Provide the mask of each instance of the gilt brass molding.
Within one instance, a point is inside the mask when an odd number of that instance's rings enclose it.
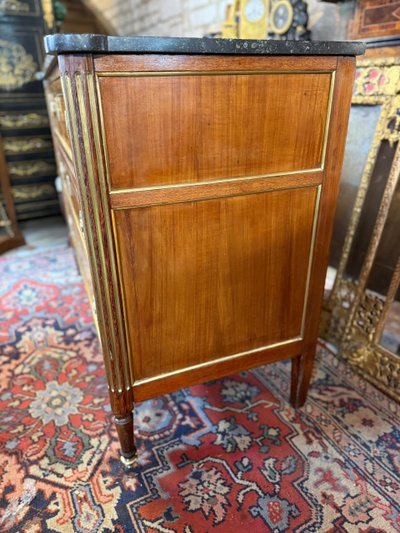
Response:
[[[75,157],[78,182],[80,186],[84,187],[83,182],[84,171],[83,162],[80,149],[80,137],[77,124],[77,118],[74,103],[71,80],[69,72],[66,72],[61,79],[62,88],[65,100],[67,112],[69,114],[71,127],[71,141]],[[96,250],[94,246],[92,231],[87,231],[87,246],[90,266],[92,274],[93,284],[93,288],[96,299],[101,299],[101,290],[96,270]],[[108,340],[101,337],[104,354],[104,361],[110,390],[115,391],[115,381],[113,373],[110,366],[110,361],[108,355]],[[90,215],[87,195],[80,191],[82,198],[82,204],[86,220],[89,220]],[[97,319],[99,323],[99,330],[103,331],[106,324],[101,306],[97,311]]]
[[[83,207],[83,223],[86,236],[89,261],[93,279],[97,313],[105,363],[110,391],[117,393],[131,392],[133,380],[127,350],[125,330],[122,314],[120,290],[116,274],[117,265],[113,243],[110,213],[108,205],[108,191],[105,166],[103,159],[103,144],[99,123],[95,85],[92,72],[79,71],[67,72],[62,76],[62,88],[67,105],[73,150],[77,166],[78,180]],[[77,105],[73,105],[75,93]],[[94,138],[94,147],[89,139]],[[91,194],[87,194],[88,187]]]
[[[113,342],[113,358],[121,355],[120,368],[115,364],[115,374],[118,381],[118,391],[130,390],[132,383],[132,375],[130,367],[130,358],[126,356],[127,346],[124,322],[121,311],[120,287],[118,282],[116,260],[112,237],[111,220],[108,203],[108,193],[106,179],[102,159],[102,148],[96,106],[96,98],[95,87],[92,73],[88,72],[86,76],[87,91],[89,102],[94,140],[97,166],[97,177],[100,188],[98,192],[103,212],[103,220],[101,222],[97,204],[93,211],[95,224],[98,234],[99,242],[100,260],[105,277],[109,267],[114,295],[112,299],[109,289],[105,291],[106,303],[108,314],[109,325],[116,323],[117,328],[112,328],[111,334]],[[83,94],[83,87],[80,73],[75,73],[78,99],[81,114],[81,120],[84,131],[83,142],[86,151],[89,168],[88,178],[93,197],[96,197],[97,185],[91,165],[88,129],[84,119],[87,107],[85,105]],[[102,237],[105,228],[108,260],[103,247]],[[117,344],[120,344],[120,350],[117,349]],[[116,304],[113,309],[113,299]]]
[[[134,78],[139,77],[154,77],[177,76],[205,76],[209,75],[213,76],[236,75],[257,75],[308,74],[331,74],[335,71],[331,70],[275,70],[271,69],[271,70],[194,70],[180,70],[138,71],[134,72],[130,71],[100,71],[96,72],[96,77],[130,77]]]

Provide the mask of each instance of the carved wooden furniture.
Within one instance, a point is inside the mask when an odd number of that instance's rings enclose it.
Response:
[[[125,463],[135,459],[132,410],[134,401],[141,401],[175,389],[281,359],[292,358],[291,404],[298,407],[305,402],[314,358],[328,250],[340,174],[355,67],[354,54],[363,52],[363,44],[154,38],[109,38],[101,36],[58,35],[45,38],[49,53],[58,53],[59,70],[50,70],[46,83],[50,107],[61,111],[51,114],[57,156],[64,187],[72,237],[98,322],[113,409]]]
[[[52,30],[54,20],[51,0],[34,0],[12,1],[0,1],[0,133],[3,137],[3,144],[17,218],[21,220],[60,213],[59,203],[54,183],[56,175],[56,167],[42,83],[40,79],[40,72],[44,58],[43,34]]]
[[[356,81],[353,94],[349,133],[349,137],[360,136],[370,129],[369,139],[364,139],[365,150],[362,158],[360,146],[354,146],[350,138],[347,147],[337,215],[334,226],[334,243],[339,253],[331,253],[330,264],[336,269],[333,287],[324,304],[322,336],[337,347],[340,357],[392,397],[400,400],[400,181],[400,47],[397,47],[397,56],[387,57],[371,57],[357,62]],[[353,166],[356,159],[360,162],[358,169]],[[381,50],[369,49],[370,55]],[[349,181],[348,176],[353,183],[351,188],[347,186]],[[352,162],[349,169],[347,162]]]

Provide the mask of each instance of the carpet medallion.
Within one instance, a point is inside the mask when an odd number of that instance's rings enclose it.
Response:
[[[138,404],[135,410],[135,431],[140,460],[138,468],[125,470],[119,460],[117,439],[108,402],[105,374],[87,296],[69,248],[61,247],[53,250],[21,251],[0,258],[0,485],[0,531],[9,533],[73,532],[86,533],[100,532],[231,533],[247,528],[253,532],[337,532],[388,533],[400,531],[400,407],[337,360],[326,348],[321,345],[307,405],[296,411],[288,403],[290,364],[274,364],[193,387]]]

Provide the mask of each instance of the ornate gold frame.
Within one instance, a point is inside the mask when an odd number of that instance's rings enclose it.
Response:
[[[338,347],[340,357],[345,360],[356,370],[363,373],[367,378],[394,398],[400,399],[400,357],[379,344],[387,314],[394,299],[400,282],[400,254],[386,297],[378,294],[367,289],[368,278],[372,269],[392,199],[393,199],[400,172],[400,57],[365,59],[358,62],[352,104],[381,105],[381,111],[374,137],[361,180],[342,252],[341,258],[332,290],[324,304],[323,318],[321,336]],[[383,140],[389,141],[391,145],[398,143],[387,181],[367,253],[358,279],[350,279],[345,276],[346,266],[377,156],[379,147]]]

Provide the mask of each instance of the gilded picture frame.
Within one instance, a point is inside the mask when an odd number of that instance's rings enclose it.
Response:
[[[389,210],[399,186],[400,163],[400,57],[364,59],[358,62],[352,105],[381,105],[381,110],[374,136],[364,168],[332,289],[324,302],[321,337],[338,348],[338,356],[393,398],[400,399],[400,355],[392,352],[381,344],[381,338],[388,312],[396,297],[400,281],[400,250],[393,250],[397,255],[397,262],[386,294],[380,294],[368,288],[368,283],[387,220]],[[353,278],[346,275],[346,267],[355,238],[358,225],[362,223],[361,215],[382,140],[388,142],[393,149],[393,156],[368,247],[359,274]]]

